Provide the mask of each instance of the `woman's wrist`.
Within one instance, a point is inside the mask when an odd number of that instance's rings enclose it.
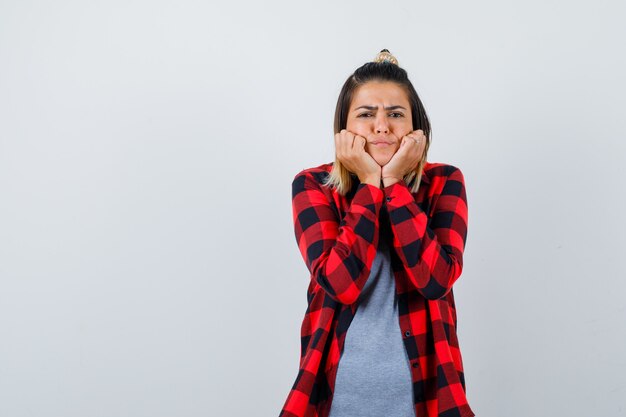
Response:
[[[383,177],[382,178],[383,186],[386,187],[387,187],[401,181],[402,179],[397,177],[391,176],[385,176]]]
[[[373,185],[379,188],[380,188],[381,178],[380,174],[376,175],[371,175],[364,178],[361,182],[361,183],[365,183]]]
[[[382,178],[383,184],[386,187],[402,180],[403,179],[401,176],[393,174],[388,174],[384,173],[386,174],[382,174]]]

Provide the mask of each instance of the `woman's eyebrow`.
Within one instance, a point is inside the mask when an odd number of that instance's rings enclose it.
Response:
[[[379,108],[376,106],[370,106],[364,105],[354,109],[355,111],[360,109],[363,108],[369,110],[376,110]],[[399,105],[392,105],[394,106],[389,106],[384,108],[384,110],[390,110],[401,109],[406,110],[405,108]]]

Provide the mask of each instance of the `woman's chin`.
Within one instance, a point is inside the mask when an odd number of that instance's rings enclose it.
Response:
[[[381,167],[387,164],[391,159],[393,157],[393,153],[392,153],[388,155],[384,154],[376,154],[372,155],[373,158]]]

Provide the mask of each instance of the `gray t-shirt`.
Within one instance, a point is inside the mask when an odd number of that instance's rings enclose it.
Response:
[[[391,232],[384,233],[381,225],[381,236],[378,251],[372,266],[370,275],[359,297],[357,311],[347,331],[344,348],[338,366],[334,391],[329,417],[415,417],[409,359],[404,346],[399,323],[398,303],[395,288],[395,282],[390,259]]]

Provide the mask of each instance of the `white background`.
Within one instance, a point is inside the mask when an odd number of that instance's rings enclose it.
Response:
[[[433,133],[429,161],[457,165],[465,175],[469,212],[469,226],[462,278],[454,285],[469,403],[479,417],[626,417],[625,205],[626,119],[625,7],[621,1],[351,1],[347,2],[59,1],[0,1],[0,417],[277,416],[297,375],[300,324],[306,308],[308,272],[295,243],[291,216],[291,182],[297,171],[334,160],[332,120],[339,89],[350,73],[387,47],[408,72],[431,118]]]

